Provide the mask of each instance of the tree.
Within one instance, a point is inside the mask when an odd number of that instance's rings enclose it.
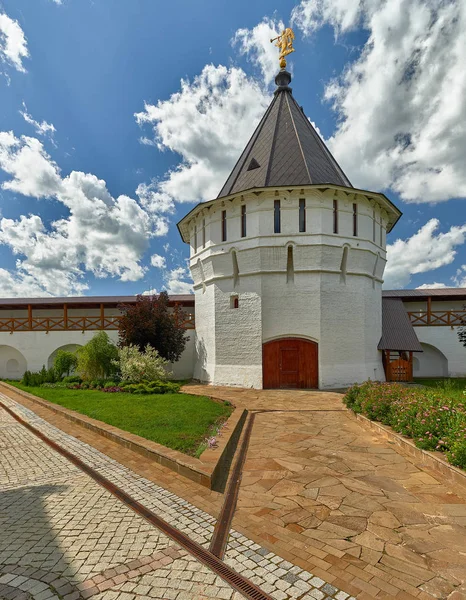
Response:
[[[119,306],[123,314],[119,324],[119,343],[120,347],[132,345],[137,346],[142,353],[148,344],[157,351],[161,357],[170,362],[176,362],[181,356],[186,344],[185,328],[183,324],[184,316],[182,308],[176,304],[171,311],[169,304],[169,297],[167,292],[162,292],[157,296],[138,296],[135,304]]]
[[[75,370],[77,366],[78,359],[75,353],[67,351],[62,350],[58,350],[54,360],[54,364],[53,366],[58,378],[62,378],[64,374],[69,376],[71,372]]]
[[[117,371],[118,351],[116,346],[109,338],[105,331],[100,331],[86,344],[77,350],[78,363],[76,370],[84,380],[103,379],[112,375]]]
[[[461,327],[457,330],[459,340],[461,344],[465,347],[466,347],[466,319],[461,320]],[[466,306],[463,306],[463,310],[466,310]]]

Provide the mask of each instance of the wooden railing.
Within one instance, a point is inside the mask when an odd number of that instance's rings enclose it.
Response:
[[[9,332],[9,333],[29,331],[79,331],[102,330],[117,330],[121,316],[71,316],[65,315],[57,317],[44,317],[4,318],[0,318],[0,332]],[[195,329],[194,314],[187,314],[182,324],[188,329]]]
[[[407,312],[413,326],[457,326],[466,325],[466,310],[457,311],[453,310],[446,311],[425,311]]]

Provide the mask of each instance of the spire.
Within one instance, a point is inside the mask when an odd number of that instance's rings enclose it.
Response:
[[[220,192],[218,198],[254,188],[324,184],[331,184],[348,187],[352,187],[350,182],[301,108],[297,103],[292,94],[290,74],[283,66],[274,80],[277,86],[272,101]]]

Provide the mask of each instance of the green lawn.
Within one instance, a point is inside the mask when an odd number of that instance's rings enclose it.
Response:
[[[8,382],[19,388],[46,400],[62,406],[184,453],[195,456],[207,436],[212,434],[213,430],[231,414],[233,407],[212,400],[206,397],[183,394],[142,395],[125,393],[108,393],[96,390],[81,390],[33,387],[27,387],[17,382]]]
[[[414,382],[428,387],[440,389],[449,395],[458,396],[466,389],[466,378],[415,378]]]

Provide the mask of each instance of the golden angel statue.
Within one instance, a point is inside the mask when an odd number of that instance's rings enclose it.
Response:
[[[295,37],[293,30],[291,28],[287,28],[278,36],[270,40],[272,42],[277,40],[276,46],[280,49],[279,60],[280,58],[280,67],[285,69],[286,65],[286,61],[285,57],[296,50],[293,47],[293,41]]]

